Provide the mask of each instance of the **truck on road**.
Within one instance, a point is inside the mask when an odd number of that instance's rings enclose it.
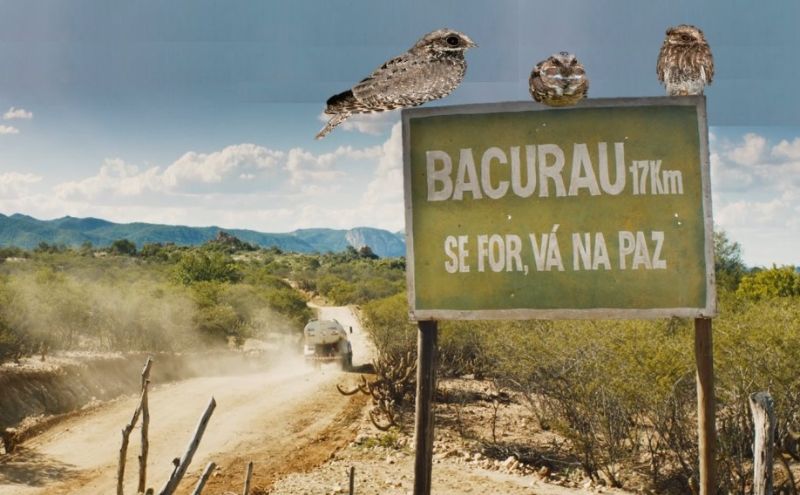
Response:
[[[324,363],[338,362],[343,370],[349,370],[352,366],[352,349],[347,332],[337,320],[312,320],[304,327],[304,357],[306,362],[318,365]]]

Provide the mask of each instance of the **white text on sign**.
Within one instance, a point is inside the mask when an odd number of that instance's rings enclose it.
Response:
[[[473,268],[478,272],[521,272],[528,275],[532,270],[538,272],[565,271],[569,268],[573,271],[624,270],[667,270],[667,262],[662,256],[665,238],[664,231],[619,231],[614,234],[617,238],[616,251],[610,251],[603,232],[587,232],[573,233],[566,238],[571,245],[567,247],[573,263],[565,265],[556,225],[550,232],[530,233],[525,236],[514,234],[481,234],[473,237],[466,235],[451,235],[446,237],[444,243],[444,267],[447,273],[470,273]]]
[[[602,194],[617,195],[627,191],[634,195],[683,195],[683,178],[680,170],[662,169],[662,161],[657,159],[636,160],[626,169],[624,143],[613,143],[614,165],[613,174],[609,166],[609,143],[601,142],[596,145],[596,153],[593,157],[586,143],[574,143],[570,156],[557,144],[513,146],[505,150],[498,147],[490,147],[481,152],[478,162],[473,148],[461,148],[456,162],[447,151],[426,150],[427,201],[464,200],[466,194],[473,199],[501,199],[510,193],[526,199],[538,191],[538,198],[586,195],[597,196]],[[510,180],[500,180],[497,176],[510,177]],[[497,173],[506,168],[507,172]]]

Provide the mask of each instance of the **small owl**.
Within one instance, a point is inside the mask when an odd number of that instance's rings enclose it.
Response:
[[[666,85],[667,96],[682,96],[703,94],[704,87],[711,84],[714,73],[713,55],[702,31],[696,27],[689,25],[680,25],[668,29],[658,57],[657,68],[657,74],[659,81]]]
[[[386,62],[351,89],[333,96],[327,100],[326,114],[332,117],[315,138],[320,139],[354,113],[370,113],[415,106],[446,96],[460,84],[466,71],[465,50],[477,46],[466,34],[449,29],[440,29],[425,35],[405,53]]]
[[[531,72],[529,80],[529,91],[535,101],[551,106],[557,107],[574,105],[588,94],[589,82],[584,68],[575,55],[568,52],[559,52],[538,63]]]

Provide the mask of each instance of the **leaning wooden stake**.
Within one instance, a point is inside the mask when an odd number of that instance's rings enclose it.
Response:
[[[249,495],[250,491],[252,474],[253,474],[253,463],[254,462],[250,461],[247,466],[244,484],[243,495]]]
[[[215,462],[209,462],[202,474],[192,494],[193,495],[201,495],[204,488],[211,474],[216,466]]]
[[[354,477],[355,467],[351,466],[349,474],[349,495],[354,495]]]
[[[138,420],[141,410],[141,401],[133,413],[130,423],[122,429],[122,442],[119,453],[117,480],[117,489],[116,491],[117,495],[123,495],[123,486],[127,451],[130,435]]]
[[[196,428],[195,432],[182,458],[174,460],[175,468],[167,481],[159,493],[159,495],[172,495],[186,472],[198,447],[211,416],[216,406],[214,398],[212,397]]]
[[[758,392],[751,395],[749,400],[754,424],[755,434],[753,451],[754,459],[754,472],[753,495],[773,495],[773,450],[775,423],[773,400],[768,392]]]
[[[139,477],[137,493],[146,493],[147,463],[149,448],[149,423],[150,419],[148,398],[149,376],[153,361],[149,356],[141,373],[141,386],[142,390],[141,409],[142,424],[141,427],[141,453],[139,457]]]

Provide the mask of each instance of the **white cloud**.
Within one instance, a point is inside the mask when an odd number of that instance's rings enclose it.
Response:
[[[798,137],[790,142],[785,139],[781,141],[772,149],[771,154],[773,157],[782,158],[786,158],[794,160],[800,160],[800,137]]]
[[[238,144],[210,153],[187,152],[164,169],[154,166],[141,170],[137,166],[128,164],[119,158],[107,159],[101,167],[97,175],[80,180],[66,182],[55,186],[55,192],[60,198],[68,200],[91,199],[114,196],[137,197],[153,193],[196,194],[212,192],[216,190],[230,192],[243,189],[252,189],[251,184],[258,179],[270,176],[279,166],[286,154],[252,144]]]
[[[765,136],[749,132],[736,142],[720,139],[712,143],[710,156],[715,223],[729,233],[733,239],[742,244],[746,262],[755,265],[768,265],[772,263],[796,264],[800,263],[795,246],[800,244],[800,158],[800,137],[791,141],[783,140],[773,146]]]
[[[33,113],[22,108],[16,108],[12,106],[10,109],[3,114],[3,119],[8,120],[18,119],[22,119],[29,120],[33,118]]]
[[[382,225],[393,225],[392,229],[396,230],[404,226],[404,199],[402,153],[402,139],[401,124],[397,123],[392,127],[390,138],[382,145],[380,158],[372,180],[369,184],[362,200],[362,209],[380,217]]]
[[[29,186],[41,181],[43,177],[29,173],[7,172],[5,173],[0,173],[0,197],[7,198],[14,198],[23,196],[29,193]]]
[[[746,189],[751,186],[755,179],[752,171],[737,165],[732,166],[730,162],[725,161],[724,156],[717,152],[710,152],[710,163],[712,183],[717,189],[734,191],[735,190],[741,191]]]
[[[2,125],[0,125],[0,135],[5,135],[16,134],[20,133],[18,129],[12,126]]]
[[[795,209],[791,202],[780,198],[776,198],[766,201],[756,201],[740,200],[724,203],[718,210],[715,216],[719,224],[727,228],[744,227],[749,227],[753,226],[783,228],[788,226],[788,221],[791,220]]]
[[[163,181],[156,166],[141,172],[137,166],[127,164],[119,158],[105,160],[97,175],[77,181],[70,181],[56,185],[53,190],[58,198],[69,201],[92,200],[104,196],[114,196],[133,197],[138,196],[147,191],[157,191],[162,189]]]
[[[316,155],[300,148],[293,148],[288,152],[285,164],[285,170],[289,173],[290,181],[293,186],[301,186],[306,185],[310,182],[329,182],[340,178],[345,174],[334,166],[341,161],[356,161],[373,160],[379,157],[381,151],[379,146],[362,149],[357,149],[350,146],[342,146],[332,152]]]
[[[317,153],[301,148],[275,150],[252,144],[240,144],[205,153],[190,151],[166,166],[136,166],[118,158],[106,159],[94,175],[63,182],[52,187],[50,191],[13,198],[0,198],[0,211],[19,211],[43,218],[59,217],[67,214],[75,216],[97,216],[120,222],[141,221],[195,225],[216,225],[276,232],[312,227],[348,228],[361,225],[398,229],[403,223],[400,127],[398,123],[383,145],[362,147],[342,146],[326,153]]]
[[[396,123],[399,119],[399,111],[389,111],[385,112],[380,112],[365,114],[355,114],[351,116],[336,128],[348,131],[354,131],[371,135],[380,135],[384,133]],[[327,123],[331,116],[327,115],[323,112],[318,116],[318,120]]]
[[[264,172],[275,168],[284,156],[282,151],[275,151],[253,144],[248,143],[229,146],[217,152],[205,153],[187,152],[167,168],[162,175],[163,184],[171,189],[193,183],[218,184],[227,179],[245,174],[252,174],[254,178]]]
[[[762,136],[752,133],[748,133],[743,137],[743,141],[737,146],[727,152],[727,157],[739,164],[744,165],[755,165],[762,159],[768,141]]]

